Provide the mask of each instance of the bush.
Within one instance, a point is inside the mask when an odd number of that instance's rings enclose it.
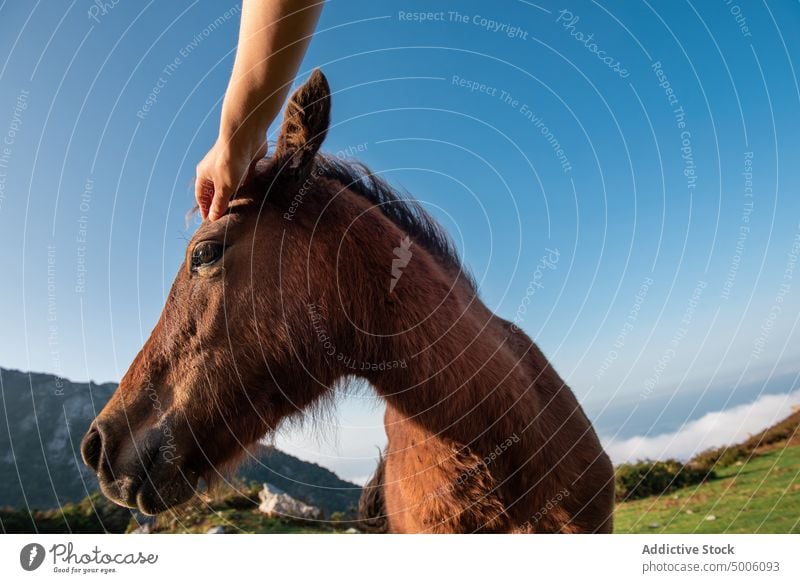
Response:
[[[657,461],[647,460],[630,464],[622,464],[616,468],[616,497],[617,501],[638,499],[656,495],[661,495],[686,486],[695,485],[714,478],[714,471],[707,467],[701,467],[684,464],[677,460],[672,459],[663,461]]]
[[[220,507],[238,510],[251,510],[257,508],[259,504],[257,493],[244,492],[239,494],[232,494],[222,500],[222,505],[216,504],[215,503],[214,508]]]
[[[718,466],[728,466],[738,462],[745,462],[758,455],[760,450],[790,443],[797,439],[800,432],[800,411],[796,411],[791,415],[778,423],[750,437],[742,443],[734,445],[708,449],[698,454],[690,460],[689,465],[700,468],[712,468]]]
[[[754,448],[749,447],[745,444],[730,446],[724,446],[717,448],[708,449],[698,454],[690,460],[689,465],[696,468],[705,469],[728,466],[740,461],[748,461],[754,454]]]

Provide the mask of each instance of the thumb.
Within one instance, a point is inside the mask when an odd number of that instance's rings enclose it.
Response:
[[[224,215],[228,208],[229,201],[233,193],[233,189],[229,187],[224,187],[220,188],[215,188],[213,199],[208,217],[211,221],[215,221]]]

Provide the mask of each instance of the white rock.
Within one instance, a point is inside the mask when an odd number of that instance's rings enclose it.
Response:
[[[707,515],[705,518],[706,521],[712,521],[716,520],[716,516],[714,515]]]
[[[217,525],[219,526],[214,526],[208,529],[207,534],[224,534],[225,532],[224,527]]]
[[[272,485],[264,483],[262,489],[259,493],[259,498],[261,502],[258,508],[260,512],[272,517],[284,518],[288,517],[310,519],[320,519],[322,516],[322,512],[318,507],[311,506],[299,501]]]
[[[152,534],[152,522],[147,522],[142,524],[134,530],[130,534]]]

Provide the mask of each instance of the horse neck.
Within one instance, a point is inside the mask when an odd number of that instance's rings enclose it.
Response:
[[[319,255],[337,257],[337,290],[322,282],[320,292],[334,315],[341,306],[348,313],[333,317],[331,325],[337,346],[347,346],[356,361],[377,365],[378,369],[360,372],[394,409],[432,434],[481,450],[489,450],[512,436],[532,445],[535,431],[530,425],[538,410],[533,384],[544,365],[528,352],[539,353],[524,333],[511,331],[508,323],[494,315],[477,296],[476,291],[459,270],[436,257],[419,242],[413,242],[398,274],[393,263],[407,235],[379,211],[359,197],[344,195],[326,216],[328,248]],[[350,284],[350,289],[338,288]]]
[[[519,353],[507,338],[502,321],[491,314],[476,298],[476,304],[465,309],[463,316],[446,331],[434,323],[420,331],[420,335],[437,341],[428,348],[411,341],[403,353],[412,352],[413,356],[407,359],[408,367],[397,375],[387,375],[381,391],[392,406],[429,433],[470,447],[480,452],[487,452],[509,439],[532,444],[536,428],[530,424],[536,419],[538,407],[527,355]]]
[[[421,248],[412,246],[412,253],[393,289],[389,292],[392,251],[403,235],[385,226],[381,231],[390,234],[370,244],[370,257],[382,257],[364,272],[383,275],[359,281],[359,287],[368,291],[354,294],[353,312],[362,314],[364,328],[385,334],[360,334],[354,343],[368,363],[387,363],[386,369],[364,374],[384,399],[395,409],[430,433],[481,450],[489,450],[510,437],[531,443],[535,431],[530,425],[538,410],[534,387],[536,360],[532,353],[539,353],[524,333],[512,331],[508,323],[494,315],[483,303],[464,275]]]

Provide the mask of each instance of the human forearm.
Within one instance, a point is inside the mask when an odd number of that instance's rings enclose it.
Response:
[[[315,28],[323,5],[322,0],[243,0],[241,25],[238,49],[230,82],[223,104],[219,136],[220,142],[239,143],[253,147],[263,142],[265,131],[277,114],[288,92]]]
[[[239,43],[230,82],[223,103],[219,134],[215,143],[198,165],[195,183],[195,196],[203,217],[215,220],[224,215],[231,197],[246,178],[255,161],[266,154],[266,130],[279,111],[298,69],[316,25],[323,5],[323,0],[243,0]]]

